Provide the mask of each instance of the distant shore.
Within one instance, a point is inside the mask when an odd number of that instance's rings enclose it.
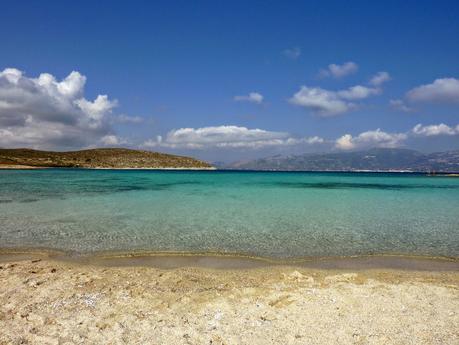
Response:
[[[0,170],[21,170],[40,169],[45,169],[46,167],[29,166],[25,165],[4,164],[3,164],[0,164]]]
[[[214,167],[126,167],[120,168],[100,167],[95,167],[91,168],[80,168],[84,170],[86,169],[91,170],[199,170],[218,170]]]
[[[38,252],[4,254],[0,256],[0,323],[2,327],[0,343],[50,344],[55,343],[83,343],[92,344],[124,342],[129,343],[194,344],[387,344],[431,344],[436,343],[455,344],[459,336],[459,271],[454,267],[448,270],[429,270],[356,267],[352,268],[319,268],[279,265],[242,266],[237,263],[233,268],[215,269],[204,256],[200,262],[176,262],[169,267],[125,258],[89,262],[57,260]]]
[[[98,170],[179,170],[202,171],[216,171],[247,172],[253,170],[241,169],[222,169],[214,167],[159,167],[78,167],[46,166],[30,166],[24,165],[0,164],[0,170],[27,170],[48,169],[53,168],[58,169]],[[259,170],[263,172],[290,172],[325,173],[389,173],[412,174],[424,174],[430,177],[459,177],[459,173],[455,173],[441,172],[432,174],[427,171],[394,170],[335,170],[313,171],[282,170]]]
[[[34,169],[32,170],[41,169],[48,169],[52,168],[67,169],[92,170],[217,170],[213,167],[150,167],[123,167],[119,168],[113,167],[115,168],[105,167],[54,167],[50,166],[50,167],[19,165],[4,165],[0,164],[0,170],[27,170]]]

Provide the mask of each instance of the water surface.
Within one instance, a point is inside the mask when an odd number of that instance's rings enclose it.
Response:
[[[384,254],[397,254],[459,257],[459,179],[408,174],[359,173],[237,172],[211,171],[162,171],[48,169],[0,171],[0,248],[41,247],[64,250],[84,254],[102,251],[176,251],[238,253],[279,258]]]

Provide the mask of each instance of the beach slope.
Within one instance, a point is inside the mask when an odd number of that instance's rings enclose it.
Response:
[[[162,269],[151,267],[112,267],[96,265],[84,265],[68,262],[32,258],[0,262],[0,344],[265,344],[459,344],[459,272],[428,272],[392,270],[325,270],[283,266],[239,269],[182,268]]]

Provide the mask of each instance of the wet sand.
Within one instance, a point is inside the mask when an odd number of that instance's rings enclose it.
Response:
[[[78,258],[56,259],[56,254],[33,252],[0,254],[0,344],[278,344],[459,344],[459,274],[456,261],[401,258],[356,258],[340,261],[346,262],[342,268],[321,259],[319,266],[273,264],[265,261],[230,257],[161,255],[156,256]],[[407,269],[408,260],[417,269]],[[404,269],[387,268],[391,266],[403,265]]]

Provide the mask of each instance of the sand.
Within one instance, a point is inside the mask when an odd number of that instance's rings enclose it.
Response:
[[[22,170],[39,169],[43,169],[43,167],[30,166],[24,165],[5,164],[0,164],[0,170]]]
[[[206,267],[182,267],[169,269],[153,267],[105,265],[59,261],[44,257],[35,259],[25,256],[4,257],[0,265],[0,344],[435,344],[459,344],[459,271],[424,271],[381,269],[322,269],[286,266],[269,266],[246,268],[218,269]]]

